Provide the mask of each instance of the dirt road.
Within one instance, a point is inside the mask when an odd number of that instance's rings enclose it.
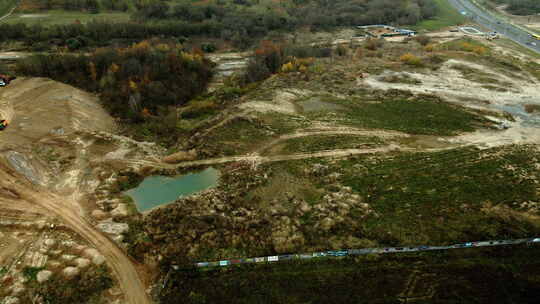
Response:
[[[11,169],[5,165],[0,163],[0,178],[3,188],[16,194],[24,202],[42,207],[59,218],[74,231],[98,249],[101,254],[105,257],[109,265],[114,272],[121,288],[125,296],[125,302],[133,304],[142,304],[151,303],[145,291],[144,285],[141,281],[134,265],[136,263],[128,258],[124,252],[112,241],[83,218],[79,214],[76,208],[77,202],[71,202],[68,198],[59,196],[45,189],[41,189],[29,183]],[[0,196],[0,202],[9,203]]]
[[[362,149],[340,149],[314,152],[283,155],[266,156],[262,156],[255,154],[249,155],[225,157],[183,162],[176,164],[169,164],[158,162],[143,160],[130,160],[118,159],[114,161],[122,162],[133,165],[137,165],[165,169],[174,169],[186,167],[191,167],[207,165],[212,165],[243,161],[258,164],[281,161],[292,160],[297,160],[315,158],[340,157],[365,154],[380,153],[384,153],[394,151],[399,151],[412,150],[414,149],[402,148],[396,145],[388,145],[380,148]]]

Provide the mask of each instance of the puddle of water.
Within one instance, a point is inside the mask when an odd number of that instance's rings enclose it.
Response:
[[[209,168],[203,171],[175,177],[159,176],[149,176],[136,188],[126,191],[126,194],[130,196],[135,202],[139,212],[143,212],[164,204],[171,203],[180,197],[185,196],[210,188],[215,187],[218,183],[219,175],[219,171],[213,168]]]
[[[500,106],[495,106],[499,109],[508,112],[513,115],[520,124],[525,127],[540,127],[540,113],[527,113],[522,105],[502,105]]]
[[[334,103],[326,102],[323,101],[319,98],[310,98],[310,99],[303,101],[299,102],[298,104],[302,109],[302,111],[306,112],[310,112],[328,110],[335,110],[346,109],[342,106]]]

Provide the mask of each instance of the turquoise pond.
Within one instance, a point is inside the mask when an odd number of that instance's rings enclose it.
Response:
[[[219,171],[213,168],[209,168],[203,171],[174,177],[162,176],[149,176],[136,188],[126,191],[126,194],[132,198],[135,202],[139,212],[143,212],[162,205],[173,202],[180,197],[190,195],[203,190],[217,186],[219,177]]]

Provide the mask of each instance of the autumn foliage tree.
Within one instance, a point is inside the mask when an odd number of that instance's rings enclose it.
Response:
[[[140,120],[160,112],[165,112],[169,106],[181,106],[198,94],[204,92],[212,76],[211,62],[199,54],[188,53],[182,50],[181,45],[164,45],[154,41],[144,41],[130,47],[121,49],[109,48],[98,49],[88,56],[67,54],[37,55],[18,62],[16,68],[18,73],[33,76],[47,77],[79,87],[83,89],[99,93],[104,104],[116,117]]]

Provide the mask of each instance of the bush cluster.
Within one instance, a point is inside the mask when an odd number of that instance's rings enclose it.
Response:
[[[157,41],[144,41],[130,47],[122,49],[112,48],[99,49],[88,55],[57,54],[33,56],[17,62],[16,69],[18,73],[31,76],[46,77],[66,83],[87,90],[100,93],[104,104],[116,117],[127,118],[136,121],[142,119],[146,116],[159,115],[167,112],[167,107],[183,105],[195,96],[205,91],[208,84],[212,77],[211,62],[201,54],[184,52],[180,45],[164,44]]]

